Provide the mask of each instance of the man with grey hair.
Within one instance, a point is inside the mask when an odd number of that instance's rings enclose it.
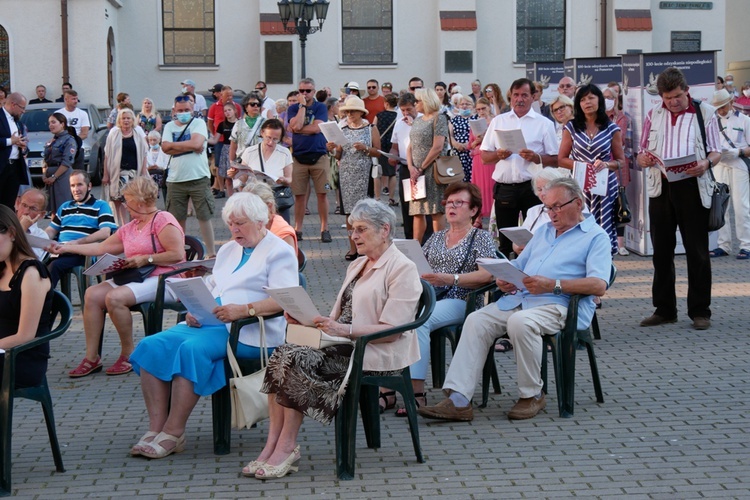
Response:
[[[23,155],[27,145],[27,139],[23,133],[22,126],[19,121],[26,108],[26,99],[21,93],[13,92],[7,97],[0,113],[0,203],[13,209],[21,183],[27,184],[26,164]]]
[[[566,76],[562,78],[559,82],[558,87],[558,94],[566,96],[572,100],[574,100],[576,92],[576,88],[575,81],[571,78]]]
[[[48,201],[48,197],[46,192],[33,187],[26,190],[15,202],[15,213],[23,229],[29,234],[39,238],[49,240],[49,236],[46,231],[38,226],[37,222],[44,216]],[[43,248],[33,247],[33,251],[40,261],[44,259],[47,253]]]
[[[419,413],[427,418],[468,422],[474,418],[470,400],[482,373],[484,361],[495,340],[508,333],[516,353],[519,392],[520,398],[508,414],[508,418],[516,420],[532,418],[546,406],[541,373],[541,361],[543,353],[543,335],[553,335],[564,326],[571,294],[586,295],[579,302],[578,329],[588,328],[595,311],[593,297],[604,295],[611,271],[611,249],[608,236],[591,215],[582,213],[584,197],[576,181],[569,178],[560,178],[548,182],[544,196],[544,211],[550,215],[550,222],[541,226],[521,254],[512,264],[527,275],[519,285],[497,279],[496,284],[505,294],[494,304],[490,304],[468,316],[443,387],[447,398],[435,406],[419,408]]]
[[[328,206],[327,191],[331,188],[328,179],[330,169],[325,137],[320,130],[320,124],[328,121],[328,113],[326,105],[315,100],[315,81],[311,78],[304,78],[299,83],[299,95],[292,97],[298,101],[288,108],[289,126],[292,132],[293,170],[292,190],[295,197],[295,229],[298,241],[302,240],[303,221],[305,214],[307,190],[311,178],[317,198],[318,211],[320,219],[321,241],[328,244],[332,241],[328,226]]]

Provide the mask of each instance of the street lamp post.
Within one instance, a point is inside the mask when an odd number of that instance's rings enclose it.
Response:
[[[306,78],[306,69],[305,52],[307,36],[321,30],[326,17],[329,5],[329,0],[292,0],[281,0],[277,3],[282,23],[286,32],[293,34],[298,34],[301,47],[301,77]],[[315,17],[318,21],[318,27],[311,26],[311,23]],[[287,26],[291,19],[295,25]]]

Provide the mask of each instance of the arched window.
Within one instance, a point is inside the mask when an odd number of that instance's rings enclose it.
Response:
[[[8,34],[2,25],[0,25],[0,85],[7,90],[10,86],[10,56]]]

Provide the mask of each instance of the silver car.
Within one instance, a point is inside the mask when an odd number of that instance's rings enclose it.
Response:
[[[28,128],[28,146],[27,163],[33,182],[37,183],[41,182],[44,147],[52,138],[52,134],[49,130],[48,119],[51,114],[64,107],[64,103],[45,103],[28,105],[20,120]],[[108,133],[108,128],[98,109],[92,105],[79,104],[77,107],[88,113],[91,127],[87,138],[83,140],[84,160],[84,165],[94,184],[99,185],[101,181],[101,176],[103,169],[104,147]]]

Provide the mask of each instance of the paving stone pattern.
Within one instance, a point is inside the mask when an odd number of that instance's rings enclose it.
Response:
[[[647,329],[638,327],[639,320],[651,314],[650,291],[652,269],[650,259],[634,255],[615,258],[620,273],[599,314],[603,339],[595,343],[605,397],[604,404],[596,404],[585,352],[578,352],[575,415],[569,419],[558,418],[553,382],[546,410],[532,420],[512,422],[506,416],[516,397],[513,354],[496,354],[503,393],[491,395],[487,409],[477,409],[472,423],[434,423],[420,418],[420,436],[427,463],[416,463],[406,421],[389,412],[381,417],[382,449],[368,450],[360,425],[356,477],[353,481],[339,482],[335,475],[334,429],[306,419],[299,437],[302,453],[299,472],[281,480],[263,482],[240,476],[240,468],[259,453],[266,437],[267,421],[252,430],[234,431],[230,455],[213,456],[210,398],[202,398],[188,422],[186,452],[160,460],[129,457],[128,450],[147,429],[147,418],[137,375],[109,377],[101,373],[74,381],[66,375],[83,357],[84,337],[79,306],[69,332],[53,342],[48,374],[66,472],[55,472],[40,406],[25,400],[15,402],[13,449],[13,491],[20,498],[243,498],[371,498],[394,497],[501,498],[602,497],[627,496],[635,498],[748,498],[750,379],[748,335],[750,263],[727,257],[713,260],[713,328],[702,332],[692,330],[685,311],[686,274],[684,257],[677,257],[679,320],[676,324]],[[347,244],[343,215],[330,215],[333,244],[321,244],[315,204],[311,203],[312,216],[306,216],[302,249],[307,253],[309,290],[321,311],[330,311],[345,271]],[[117,335],[108,320],[105,333],[104,365],[112,365],[120,351]],[[216,213],[217,242],[227,241],[230,234]],[[442,398],[440,390],[430,389],[428,399],[432,405]],[[140,318],[134,315],[137,340],[144,334]],[[196,220],[190,219],[187,232],[198,235]],[[167,315],[165,325],[173,324],[175,315]]]

